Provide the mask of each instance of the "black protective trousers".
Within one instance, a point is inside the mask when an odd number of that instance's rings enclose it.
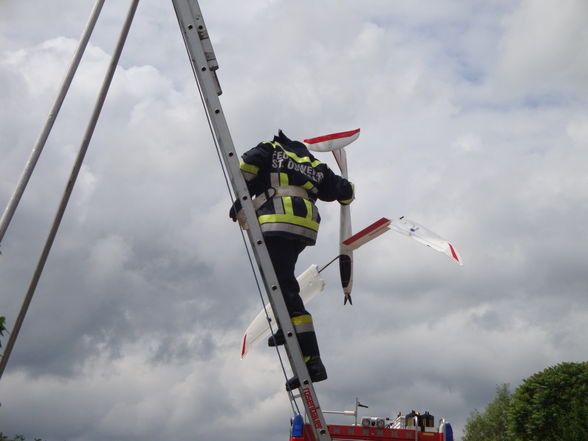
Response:
[[[268,236],[264,236],[266,244],[282,293],[287,309],[295,328],[302,354],[306,357],[316,357],[320,356],[318,344],[312,323],[312,319],[305,307],[300,295],[300,288],[295,276],[295,268],[298,257],[307,245],[303,242],[278,236]],[[309,324],[295,326],[299,318],[305,318],[302,316],[308,316]]]

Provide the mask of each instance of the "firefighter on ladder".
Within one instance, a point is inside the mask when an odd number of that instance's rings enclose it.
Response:
[[[242,155],[240,167],[251,195],[261,229],[302,353],[312,381],[317,382],[327,379],[327,374],[321,358],[311,315],[306,310],[299,294],[300,289],[295,274],[295,265],[298,257],[305,247],[315,245],[321,217],[314,202],[318,199],[325,201],[337,201],[342,204],[350,204],[354,198],[354,187],[348,180],[335,174],[327,165],[317,160],[301,142],[291,140],[281,131],[272,141],[262,142]],[[239,220],[242,227],[247,229],[238,200],[231,209],[230,216],[234,221]],[[282,330],[278,330],[268,341],[268,346],[283,345],[285,340]],[[291,390],[301,387],[298,378],[292,377],[286,384],[287,389]]]

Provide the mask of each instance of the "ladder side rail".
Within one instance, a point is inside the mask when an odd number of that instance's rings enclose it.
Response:
[[[220,151],[235,194],[240,201],[249,225],[247,232],[269,299],[277,320],[286,337],[285,347],[294,374],[300,379],[301,387],[300,393],[307,413],[311,418],[312,425],[317,441],[331,441],[324,418],[290,319],[272,263],[268,253],[246,184],[239,167],[239,162],[219,98],[221,92],[215,72],[217,66],[214,54],[197,0],[172,0],[188,53]]]

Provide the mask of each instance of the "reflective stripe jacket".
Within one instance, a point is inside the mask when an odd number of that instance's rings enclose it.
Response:
[[[262,142],[252,149],[243,154],[240,168],[245,178],[251,195],[260,195],[272,187],[287,186],[296,186],[304,188],[308,194],[308,198],[293,196],[272,197],[256,211],[263,235],[278,235],[300,240],[309,245],[315,244],[321,218],[315,203],[317,199],[328,201],[338,200],[342,204],[350,204],[354,197],[354,189],[350,182],[334,173],[328,166],[315,158],[303,143],[290,140],[281,132],[270,142]]]

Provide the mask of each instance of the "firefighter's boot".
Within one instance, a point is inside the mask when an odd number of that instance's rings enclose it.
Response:
[[[326,369],[321,360],[319,356],[315,357],[312,357],[306,364],[309,374],[311,381],[314,383],[326,380],[327,378],[327,374]],[[300,387],[301,385],[298,377],[292,377],[287,381],[286,386],[286,391],[291,391]]]
[[[272,347],[282,345],[286,344],[285,343],[285,339],[283,331],[279,328],[273,335],[268,338],[268,346]]]
[[[291,318],[305,363],[309,373],[311,382],[319,382],[327,379],[327,375],[326,370],[320,358],[320,354],[317,340],[313,325],[311,314],[306,314],[297,316]],[[300,387],[300,380],[296,377],[291,377],[286,384],[286,390],[292,390]]]

